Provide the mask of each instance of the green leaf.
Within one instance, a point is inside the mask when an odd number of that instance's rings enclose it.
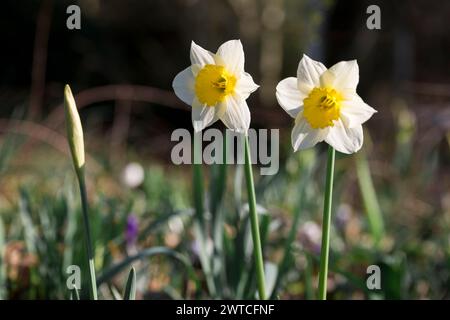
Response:
[[[0,299],[6,299],[7,292],[6,287],[6,283],[7,279],[6,274],[6,268],[5,264],[3,260],[4,255],[5,235],[4,225],[1,216],[0,217]]]
[[[144,259],[152,257],[156,255],[165,255],[170,257],[182,263],[182,264],[186,269],[189,275],[194,281],[198,289],[198,280],[195,274],[189,259],[182,254],[171,249],[164,247],[154,247],[142,251],[132,256],[128,257],[121,262],[111,267],[105,271],[98,277],[97,284],[99,285],[110,280],[111,279],[125,268],[135,261]]]
[[[176,217],[191,216],[193,215],[194,211],[191,207],[187,209],[179,210],[175,210],[165,214],[162,216],[150,222],[139,234],[138,238],[141,240],[147,239],[148,235],[155,233],[159,228],[161,228],[162,226],[166,226],[169,220]],[[123,238],[122,234],[119,238]],[[123,239],[122,242],[124,243]]]
[[[378,244],[383,237],[384,233],[384,224],[383,217],[378,200],[376,192],[374,187],[368,162],[367,157],[363,151],[356,156],[356,166],[359,185],[371,232],[371,233],[376,245]]]
[[[133,266],[130,270],[126,284],[124,294],[123,296],[124,300],[135,300],[136,292],[136,274],[135,269]]]
[[[292,247],[298,231],[301,213],[304,211],[306,199],[306,188],[316,167],[314,159],[316,154],[312,151],[311,153],[303,155],[302,162],[302,168],[305,173],[298,186],[298,190],[299,198],[294,212],[293,221],[287,238],[284,245],[284,251],[282,260],[278,267],[277,277],[274,284],[271,296],[271,299],[275,299],[276,296],[284,278],[289,269],[292,264]]]
[[[123,300],[121,295],[115,286],[111,285],[109,285],[108,288],[110,292],[111,296],[112,294],[113,299],[118,301]]]
[[[37,251],[36,247],[36,243],[38,238],[36,229],[35,229],[31,214],[29,205],[30,203],[29,199],[28,192],[23,189],[20,190],[19,209],[19,214],[22,224],[24,232],[24,236],[26,245],[28,251],[33,254]]]
[[[80,298],[78,290],[75,288],[71,290],[70,293],[70,300],[80,300]]]

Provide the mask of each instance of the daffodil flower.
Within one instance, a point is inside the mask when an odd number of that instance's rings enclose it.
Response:
[[[284,79],[277,85],[276,92],[278,102],[289,115],[295,119],[295,125],[292,132],[292,145],[295,151],[312,147],[318,143],[324,141],[340,152],[349,154],[356,152],[361,148],[363,141],[363,134],[362,125],[377,111],[364,102],[356,92],[356,88],[359,81],[359,68],[356,60],[340,62],[328,69],[323,64],[304,55],[299,64],[297,72],[297,78],[291,77]]]
[[[221,45],[215,55],[192,42],[190,56],[192,65],[178,74],[173,81],[173,87],[176,95],[183,101],[192,106],[192,120],[194,129],[197,133],[220,119],[226,127],[234,131],[245,135],[245,172],[249,206],[249,212],[254,250],[256,277],[258,285],[259,299],[266,299],[264,265],[257,212],[256,211],[256,200],[251,163],[250,150],[247,133],[250,125],[250,112],[246,100],[258,87],[254,82],[250,74],[244,72],[244,52],[240,40],[231,40]],[[200,165],[194,163],[194,200],[197,216],[201,216],[203,212],[202,201],[203,197]],[[201,151],[194,138],[194,159]],[[208,286],[215,291],[215,285],[212,280]]]
[[[220,119],[228,128],[237,132],[246,133],[250,125],[250,112],[246,100],[258,87],[254,82],[250,74],[244,72],[244,52],[240,40],[231,40],[221,45],[216,54],[209,52],[193,42],[191,44],[190,59],[192,65],[181,72],[174,78],[173,87],[176,95],[183,101],[192,106],[192,119],[194,130],[198,132]]]

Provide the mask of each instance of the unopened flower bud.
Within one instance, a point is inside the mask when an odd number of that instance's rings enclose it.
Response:
[[[70,86],[66,84],[64,92],[64,103],[66,123],[67,136],[76,172],[80,179],[83,177],[82,173],[84,169],[85,159],[84,147],[83,132],[81,122],[74,98],[71,91]]]

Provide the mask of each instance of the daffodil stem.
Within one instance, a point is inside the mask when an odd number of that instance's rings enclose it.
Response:
[[[328,269],[329,253],[330,235],[331,215],[332,203],[333,181],[334,174],[335,156],[335,151],[333,147],[329,146],[328,149],[328,155],[325,190],[324,203],[322,230],[321,256],[320,259],[319,282],[319,300],[326,300],[327,294],[327,285]]]
[[[254,248],[255,265],[256,267],[259,298],[262,300],[266,300],[265,285],[264,266],[263,259],[260,235],[259,228],[258,218],[256,208],[256,200],[252,168],[249,146],[248,136],[245,136],[245,171],[247,190],[248,194],[249,212],[251,224],[251,229]]]
[[[94,259],[94,254],[92,246],[92,241],[90,229],[90,225],[88,211],[88,203],[87,198],[85,180],[84,175],[81,171],[78,176],[81,198],[83,219],[86,238],[86,244],[88,260],[89,270],[89,281],[91,293],[91,298],[97,301],[97,290],[95,270]]]

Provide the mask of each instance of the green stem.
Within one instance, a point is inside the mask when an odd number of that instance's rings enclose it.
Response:
[[[249,147],[248,136],[245,136],[245,172],[247,189],[248,195],[249,211],[251,224],[251,228],[254,248],[255,264],[257,274],[257,278],[259,297],[262,301],[266,299],[265,287],[265,283],[264,268],[259,227],[258,218],[256,210],[256,200],[252,169],[251,163],[251,159]]]
[[[306,260],[305,273],[305,296],[307,300],[313,300],[315,295],[314,296],[314,291],[312,283],[313,274],[313,260],[308,253],[305,256]]]
[[[82,206],[83,219],[86,238],[86,245],[88,258],[90,286],[91,292],[91,298],[97,301],[97,291],[95,271],[94,258],[94,253],[92,247],[92,243],[90,230],[90,226],[88,212],[88,204],[86,190],[84,175],[81,173],[79,176],[79,182],[81,198]]]
[[[327,290],[328,264],[329,256],[330,231],[331,219],[332,198],[333,184],[334,169],[335,159],[335,151],[333,147],[329,146],[328,151],[327,170],[324,203],[323,220],[322,233],[321,256],[320,260],[319,283],[319,299],[326,300]]]

